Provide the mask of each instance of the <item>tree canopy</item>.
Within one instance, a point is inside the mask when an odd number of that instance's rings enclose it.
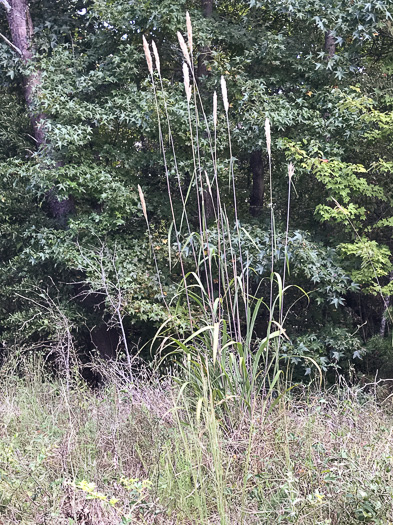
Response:
[[[183,82],[183,55],[175,33],[187,36],[186,11],[192,19],[194,57],[192,67],[201,98],[191,102],[204,107],[206,122],[213,122],[213,95],[224,76],[228,91],[231,146],[229,150],[224,107],[218,99],[217,162],[229,219],[236,226],[228,175],[232,167],[236,183],[242,237],[239,249],[248,252],[254,289],[263,297],[271,258],[269,191],[273,194],[277,240],[274,257],[288,268],[290,282],[308,292],[288,313],[287,332],[290,340],[283,353],[318,355],[321,363],[360,358],[365,347],[378,348],[374,336],[388,335],[390,298],[393,291],[392,241],[393,143],[393,7],[388,0],[248,0],[148,0],[93,0],[88,1],[0,0],[0,298],[0,327],[4,348],[23,346],[51,351],[64,327],[64,318],[81,355],[98,348],[102,356],[149,340],[168,317],[167,302],[177,329],[187,332],[187,313],[175,299],[181,278],[172,216],[182,219],[182,199],[169,203],[167,187],[187,189],[193,183],[194,161],[190,144],[198,139],[207,175],[213,168],[204,122],[195,122],[200,135],[190,137],[187,102]],[[161,76],[153,88],[143,50],[142,35],[158,47]],[[294,165],[288,251],[284,251],[289,161]],[[265,129],[266,117],[271,122],[273,178],[270,185]],[[192,230],[198,231],[195,196],[187,201]],[[207,203],[204,209],[211,236],[217,235],[217,225]],[[143,189],[151,229],[148,233],[137,185]],[[170,127],[157,116],[156,105],[168,111]],[[159,125],[166,148],[168,170],[163,161]],[[264,321],[262,315],[255,332],[263,333]]]

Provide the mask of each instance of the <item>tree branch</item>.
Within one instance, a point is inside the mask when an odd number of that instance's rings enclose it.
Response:
[[[0,32],[0,37],[13,49],[21,56],[22,56],[22,53],[20,49],[16,46],[1,33]],[[4,0],[0,0],[1,3]]]
[[[6,10],[8,14],[10,12],[11,8],[11,7],[7,0],[0,0],[0,4],[2,4]]]

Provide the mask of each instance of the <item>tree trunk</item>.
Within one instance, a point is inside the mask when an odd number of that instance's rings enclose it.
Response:
[[[0,0],[7,13],[7,19],[12,40],[11,47],[18,52],[26,69],[34,59],[34,49],[33,40],[34,30],[29,8],[28,0]],[[41,72],[32,68],[32,72],[23,76],[22,83],[23,92],[33,131],[34,138],[36,142],[37,149],[46,143],[46,136],[44,124],[45,114],[35,112],[35,99],[40,88],[41,82]],[[74,203],[72,198],[59,201],[53,190],[47,194],[47,200],[52,217],[58,220],[60,226],[66,226],[67,216],[74,210]]]
[[[263,206],[265,185],[263,161],[262,154],[261,150],[256,150],[251,154],[250,159],[250,169],[253,177],[251,194],[250,197],[250,212],[252,216],[256,217],[261,215]]]
[[[12,43],[20,52],[21,59],[26,67],[33,58],[34,52],[32,41],[34,30],[27,0],[10,0],[9,5],[10,8],[7,13],[8,23],[12,39]],[[34,96],[39,88],[41,81],[41,76],[39,71],[35,71],[23,77],[22,83],[24,96],[30,117],[37,146],[38,147],[45,143],[45,131],[43,127],[44,114],[36,114],[34,110]]]
[[[207,46],[203,46],[200,50],[200,53],[198,59],[197,74],[197,78],[201,78],[203,76],[207,76],[208,72],[206,63],[210,54],[210,50]],[[209,18],[212,16],[213,6],[213,0],[202,0],[202,6],[203,14],[205,18]]]
[[[336,50],[336,46],[334,37],[331,31],[327,31],[325,34],[325,40],[324,49],[327,54],[328,54],[328,59],[331,59],[335,54]]]
[[[202,0],[202,3],[203,13],[206,18],[210,17],[212,15],[213,7],[213,0]]]
[[[206,223],[207,226],[211,220],[215,217],[215,211],[214,202],[211,194],[209,190],[205,189],[204,189],[203,193],[204,209]]]

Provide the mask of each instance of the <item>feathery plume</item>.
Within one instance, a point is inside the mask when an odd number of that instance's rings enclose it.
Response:
[[[228,99],[226,82],[224,76],[221,76],[221,86],[223,102],[226,113],[228,113],[229,106]]]
[[[138,185],[138,190],[141,203],[144,216],[147,223],[148,223],[147,211],[146,206],[144,195],[142,190],[139,184]]]
[[[289,162],[288,168],[288,172],[289,180],[291,181],[292,178],[294,174],[294,166],[292,162],[290,164]]]
[[[271,134],[270,123],[269,118],[266,118],[265,123],[265,127],[266,143],[269,156],[270,158],[271,154]]]
[[[186,23],[188,39],[188,45],[190,54],[192,57],[193,51],[193,42],[192,27],[191,20],[188,10],[186,13]]]
[[[182,35],[180,32],[177,32],[177,34],[180,46],[187,63],[191,68],[191,62],[190,57],[186,44]]]
[[[0,3],[3,4],[8,14],[11,10],[11,7],[7,0],[0,0]]]
[[[213,120],[214,126],[216,129],[217,125],[217,93],[218,92],[214,91],[213,98]]]
[[[149,72],[152,76],[153,72],[153,66],[152,59],[148,43],[144,35],[143,34],[142,40],[143,38],[143,46],[147,63],[149,71]]]
[[[187,98],[187,102],[190,102],[192,91],[190,83],[189,70],[187,65],[184,61],[183,63],[183,70],[184,82],[185,90]]]
[[[152,44],[153,52],[155,59],[156,67],[159,75],[161,74],[160,67],[160,60],[156,44],[155,43],[153,39]]]

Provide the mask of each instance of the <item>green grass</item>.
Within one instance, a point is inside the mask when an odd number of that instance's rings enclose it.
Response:
[[[195,403],[191,403],[177,385],[155,384],[124,385],[111,381],[103,390],[93,392],[77,382],[68,392],[61,381],[45,381],[37,365],[28,369],[23,379],[16,379],[5,367],[1,373],[0,482],[0,524],[60,524],[113,525],[122,523],[193,524],[258,524],[262,523],[341,524],[369,523],[386,524],[393,521],[393,418],[389,401],[381,405],[374,396],[350,390],[338,394],[302,391],[280,400],[270,412],[266,411],[267,401],[257,400],[252,412],[238,413],[235,426],[222,425],[212,399],[207,392],[195,411]]]

